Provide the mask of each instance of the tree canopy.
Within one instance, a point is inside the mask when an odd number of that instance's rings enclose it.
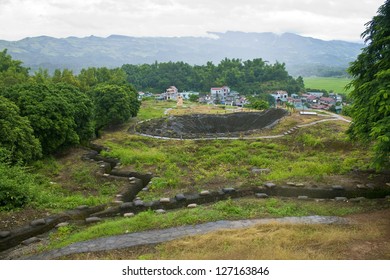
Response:
[[[27,162],[40,157],[41,155],[41,146],[39,140],[35,138],[33,129],[29,122],[28,118],[20,116],[18,107],[11,101],[1,96],[0,97],[0,161],[4,161],[13,163],[18,162]]]
[[[359,56],[350,66],[349,71],[353,78],[350,85],[353,89],[350,95],[353,101],[350,114],[354,120],[349,130],[349,135],[353,138],[366,142],[372,142],[375,152],[374,166],[378,169],[385,169],[390,167],[390,64],[390,0],[386,0],[386,2],[378,9],[378,13],[371,21],[366,24],[366,30],[361,34],[367,45]]]

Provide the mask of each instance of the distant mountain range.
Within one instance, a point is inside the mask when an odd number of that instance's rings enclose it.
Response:
[[[173,61],[183,61],[190,64],[201,65],[211,61],[217,64],[224,58],[238,58],[244,60],[259,58],[273,63],[277,61],[285,63],[290,74],[295,76],[326,75],[337,75],[345,70],[351,61],[354,61],[364,45],[356,43],[341,41],[325,41],[309,37],[305,37],[290,33],[279,35],[272,33],[255,33],[233,32],[229,31],[225,33],[209,33],[213,36],[206,37],[133,37],[114,35],[105,38],[92,36],[83,38],[71,37],[61,39],[44,36],[28,38],[17,41],[8,41],[0,40],[0,50],[7,49],[9,54],[15,59],[21,60],[34,71],[40,67],[51,70],[66,68],[71,69],[77,73],[83,68],[92,67],[117,67],[126,64],[137,64]]]

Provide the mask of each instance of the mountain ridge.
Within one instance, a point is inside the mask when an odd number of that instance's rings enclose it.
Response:
[[[55,69],[68,68],[78,73],[82,68],[93,67],[119,67],[125,64],[150,64],[155,62],[182,61],[194,65],[203,65],[210,61],[216,64],[226,57],[247,60],[259,58],[273,63],[277,61],[286,63],[286,67],[290,74],[303,76],[314,75],[322,69],[332,69],[341,72],[357,57],[364,45],[358,43],[336,40],[326,41],[310,37],[306,37],[291,33],[276,34],[270,32],[258,33],[252,32],[228,31],[224,33],[218,32],[208,32],[209,37],[136,37],[114,34],[104,37],[97,36],[56,38],[48,36],[27,37],[17,41],[0,40],[0,50],[7,49],[9,54],[15,59],[23,61],[25,65],[34,71],[40,68],[47,68],[51,73]]]

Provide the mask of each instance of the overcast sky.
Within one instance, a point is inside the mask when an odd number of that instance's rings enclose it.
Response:
[[[23,38],[44,35],[60,38],[71,36],[83,37],[92,35],[105,37],[113,34],[133,36],[206,36],[208,31],[217,32],[235,31],[254,32],[272,32],[279,33],[290,32],[326,40],[338,39],[350,41],[360,41],[360,35],[365,29],[364,24],[374,17],[378,9],[385,1],[380,0],[228,0],[0,0],[0,39],[7,40],[18,40]]]

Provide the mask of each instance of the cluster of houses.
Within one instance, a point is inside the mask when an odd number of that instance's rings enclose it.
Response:
[[[287,102],[293,105],[297,109],[307,109],[309,108],[314,109],[318,109],[329,110],[333,105],[336,112],[341,112],[343,104],[342,97],[336,94],[330,94],[329,97],[324,97],[322,92],[308,92],[304,94],[299,95],[295,94],[288,95],[287,91],[278,91],[270,95],[274,97],[277,105],[279,104],[281,105]]]
[[[199,92],[190,91],[180,92],[175,86],[171,86],[163,93],[154,95],[150,93],[139,92],[139,98],[141,99],[145,97],[153,97],[157,100],[170,100],[174,101],[190,99],[191,94],[198,97],[198,102],[206,104],[219,104],[244,107],[243,106],[249,103],[248,99],[237,92],[231,90],[228,86],[218,87],[212,87],[209,94],[203,96],[199,96]],[[342,97],[336,94],[330,94],[329,97],[324,97],[322,92],[309,92],[300,95],[294,94],[289,95],[288,92],[280,90],[270,94],[274,97],[276,106],[282,106],[287,103],[292,104],[297,110],[313,108],[314,109],[320,109],[329,110],[333,105],[336,112],[341,112],[342,108]]]

